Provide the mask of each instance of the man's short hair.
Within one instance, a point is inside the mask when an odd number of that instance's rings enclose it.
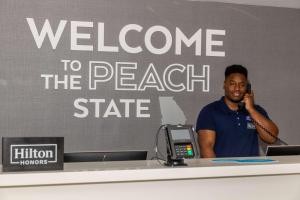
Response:
[[[244,66],[235,64],[233,65],[231,65],[226,68],[225,73],[225,79],[230,75],[234,73],[238,73],[243,74],[247,79],[248,73],[248,72],[246,68]]]

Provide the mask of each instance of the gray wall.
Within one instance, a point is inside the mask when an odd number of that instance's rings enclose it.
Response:
[[[298,75],[300,71],[299,61],[300,49],[300,9],[251,6],[217,3],[151,0],[153,1],[127,0],[104,1],[94,0],[60,0],[28,1],[2,0],[0,8],[0,42],[1,46],[0,57],[0,90],[1,94],[0,109],[0,118],[1,136],[65,136],[65,151],[146,149],[152,151],[156,132],[161,123],[177,121],[194,124],[200,109],[208,103],[220,98],[223,94],[222,86],[224,78],[223,74],[226,66],[235,63],[243,64],[249,69],[252,86],[254,90],[256,103],[264,107],[272,118],[279,126],[281,138],[291,144],[300,144],[300,139],[298,123],[300,109],[297,105],[300,95]],[[124,79],[124,84],[139,84],[152,62],[157,75],[153,71],[146,79],[147,87],[144,91],[127,89],[118,90],[115,83],[119,76],[115,72],[109,81],[98,83],[96,90],[89,89],[89,61],[101,61],[109,63],[116,72],[118,62],[136,63],[136,69],[126,69],[122,72],[134,76],[134,80]],[[172,45],[166,53],[156,54],[148,50],[145,44],[145,33],[155,25],[163,26],[167,32],[171,33]],[[196,76],[202,75],[207,88],[203,88],[203,82],[195,82],[195,90],[176,92],[168,89],[163,81],[163,75],[169,65],[181,66],[182,72],[178,71],[179,67],[172,73],[171,83],[187,85],[187,66],[193,64]],[[26,18],[32,18],[39,35],[47,18],[54,33],[62,19],[67,21],[56,47],[52,46],[47,36],[38,48]],[[175,32],[176,26],[189,38],[201,28],[202,32],[201,55],[196,55],[194,43],[190,48],[183,45],[181,55],[175,55]],[[79,85],[81,89],[64,89],[61,85],[56,90],[52,81],[47,89],[42,74],[57,75],[61,81],[65,74],[81,76]],[[71,21],[91,22],[94,27],[79,27],[77,33],[89,34],[90,39],[78,39],[78,45],[93,46],[93,51],[71,50],[71,39],[77,36],[71,34]],[[82,113],[73,105],[77,98],[92,99],[101,99],[107,101],[100,104],[100,117],[94,115],[95,106],[90,103],[85,106],[89,111],[89,115],[83,118],[76,117],[73,113]],[[132,30],[127,33],[126,42],[133,47],[140,46],[143,50],[139,53],[129,53],[121,47],[119,41],[120,30],[128,24],[136,24],[143,28],[140,32]],[[215,35],[211,38],[224,44],[212,46],[213,51],[225,52],[225,56],[206,56],[207,29],[224,30],[226,34]],[[105,24],[104,38],[105,45],[119,46],[119,52],[98,51],[98,21]],[[129,116],[125,116],[125,103],[120,103],[120,99],[130,99],[135,102],[141,99],[146,101],[140,105],[149,109],[141,111],[142,116],[136,116],[136,103],[128,103]],[[163,48],[166,40],[162,32],[157,32],[152,35],[151,44],[157,49]],[[61,60],[78,60],[81,64],[81,71],[64,70]],[[209,74],[203,74],[204,65],[209,65]],[[106,70],[98,70],[98,76],[105,75]],[[159,91],[160,82],[157,77],[161,80],[165,90]],[[109,105],[111,106],[107,117],[103,116]],[[116,107],[120,110],[121,117],[117,115]],[[113,98],[115,105],[110,103]],[[167,84],[171,84],[167,79]]]

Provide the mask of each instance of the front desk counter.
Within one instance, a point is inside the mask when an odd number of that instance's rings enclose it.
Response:
[[[145,200],[169,200],[198,199],[209,200],[213,199],[220,200],[224,199],[237,200],[255,200],[259,199],[284,200],[300,200],[300,156],[287,156],[285,157],[268,157],[278,162],[266,163],[215,163],[208,159],[198,159],[185,161],[189,166],[181,167],[170,167],[162,166],[156,160],[140,161],[106,162],[76,163],[65,163],[63,171],[33,172],[16,172],[12,173],[4,172],[0,172],[0,200],[80,200],[84,199],[88,200],[101,199],[117,200],[126,199],[130,200],[134,199]]]

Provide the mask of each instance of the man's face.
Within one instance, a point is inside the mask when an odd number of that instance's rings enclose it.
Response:
[[[246,92],[246,86],[248,82],[246,78],[243,74],[238,73],[234,73],[230,75],[225,79],[224,84],[225,97],[229,100],[236,103],[237,103],[244,99],[243,98]]]

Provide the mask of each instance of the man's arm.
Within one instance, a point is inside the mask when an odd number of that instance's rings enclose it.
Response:
[[[256,123],[253,124],[255,125],[257,132],[258,132],[260,137],[263,141],[268,143],[272,143],[276,142],[276,138],[273,138],[276,137],[277,137],[279,133],[279,130],[276,124],[257,111],[254,106],[254,97],[253,92],[250,94],[246,94],[244,98],[245,104],[246,104],[246,108],[249,113],[251,117]],[[273,137],[267,132],[264,129],[268,130],[271,134],[275,137]],[[256,124],[258,123],[259,125]]]
[[[200,153],[202,158],[212,158],[216,157],[214,150],[215,139],[216,135],[215,131],[211,130],[199,130],[198,133],[198,140],[200,148]]]
[[[276,142],[276,138],[275,137],[277,137],[279,132],[278,128],[275,123],[268,119],[256,110],[254,109],[252,110],[248,110],[249,113],[252,119],[256,121],[257,123],[254,123],[257,131],[259,134],[260,138],[264,141],[268,143],[272,143]],[[271,136],[266,130],[267,130],[271,133],[274,137]],[[259,125],[257,125],[258,122]],[[265,130],[263,129],[267,129]]]

